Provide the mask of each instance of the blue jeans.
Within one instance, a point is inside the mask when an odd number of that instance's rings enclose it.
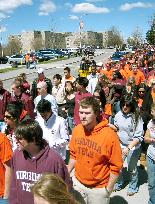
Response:
[[[148,204],[155,204],[155,161],[151,159],[151,158],[147,156],[147,166],[148,180],[148,184],[149,196],[150,196]]]
[[[5,122],[0,122],[0,133],[2,129],[5,124]]]
[[[139,148],[135,150],[130,150],[127,156],[123,157],[124,162],[127,157],[128,170],[129,176],[130,181],[129,182],[128,189],[128,193],[134,193],[138,192],[138,176],[137,165],[140,154],[140,148]],[[115,185],[115,189],[118,190],[122,189],[123,183],[123,176],[121,171],[120,174],[116,184]]]
[[[28,60],[26,63],[26,67],[28,70],[30,66],[30,62]]]
[[[8,204],[8,199],[0,199],[0,204]]]
[[[73,117],[68,116],[67,118],[68,126],[70,128],[71,132],[74,127]]]

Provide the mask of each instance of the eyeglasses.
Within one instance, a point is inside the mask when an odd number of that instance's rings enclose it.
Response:
[[[5,115],[4,117],[7,119],[9,119],[14,118],[10,115]]]
[[[144,93],[146,91],[139,91],[139,93]]]

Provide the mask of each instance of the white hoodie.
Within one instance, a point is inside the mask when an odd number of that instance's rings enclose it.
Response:
[[[54,114],[52,114],[52,116],[46,121],[40,116],[37,117],[36,120],[39,124],[43,130],[43,137],[49,144],[49,146],[54,148],[61,156],[65,161],[66,157],[66,149],[68,142],[69,139],[68,130],[67,124],[64,118],[61,117]]]

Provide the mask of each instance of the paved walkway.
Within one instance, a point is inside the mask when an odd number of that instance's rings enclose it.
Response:
[[[120,191],[112,193],[111,198],[110,204],[147,204],[149,199],[148,187],[147,180],[147,172],[144,170],[140,168],[138,168],[139,176],[139,192],[135,194],[132,196],[127,196],[127,183],[128,183],[127,179],[128,177],[126,173],[125,174],[125,179],[126,177],[125,184],[126,187]]]

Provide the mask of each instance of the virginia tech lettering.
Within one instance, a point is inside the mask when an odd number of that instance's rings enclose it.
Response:
[[[100,146],[95,142],[91,140],[83,138],[76,138],[75,140],[75,144],[81,145],[79,146],[78,147],[78,153],[81,155],[87,156],[93,158],[94,152],[94,151],[100,154],[101,154],[101,146]]]
[[[16,174],[16,178],[19,180],[24,180],[31,181],[35,182],[40,178],[41,174],[39,174],[32,172],[21,171],[17,171]],[[22,186],[22,190],[25,191],[29,191],[30,193],[30,186],[34,184],[33,183],[23,182],[21,182]]]

